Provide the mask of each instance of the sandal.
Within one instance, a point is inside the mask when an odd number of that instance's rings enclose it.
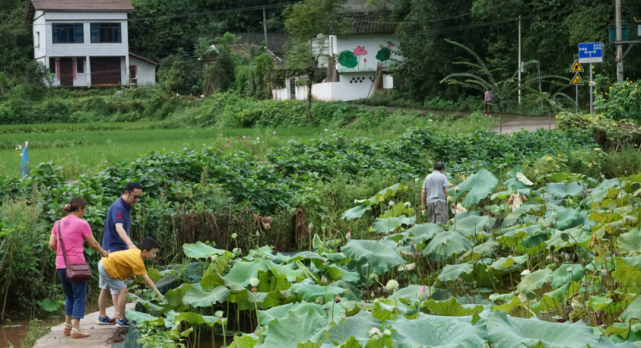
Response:
[[[109,318],[108,316],[105,318],[103,318],[99,316],[97,322],[98,325],[113,325],[116,323],[116,319],[114,318]]]
[[[71,332],[72,328],[73,327],[69,324],[65,323],[63,324],[64,326],[63,333],[65,336],[69,336]]]
[[[85,338],[90,337],[90,334],[89,334],[85,331],[78,329],[72,329],[70,336],[72,338]]]
[[[129,320],[125,318],[124,322],[119,319],[116,319],[116,327],[129,327]]]

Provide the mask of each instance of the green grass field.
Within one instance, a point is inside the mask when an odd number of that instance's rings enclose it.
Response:
[[[149,152],[160,151],[179,151],[184,148],[198,150],[208,147],[214,147],[226,150],[243,150],[258,156],[264,155],[270,147],[284,146],[291,139],[304,141],[332,134],[318,128],[301,128],[297,129],[172,129],[99,131],[16,134],[8,134],[0,135],[0,142],[13,145],[0,151],[0,174],[11,176],[19,175],[19,168],[22,151],[14,148],[29,139],[35,146],[28,151],[29,161],[32,167],[42,162],[52,161],[56,165],[64,166],[63,172],[66,179],[72,179],[83,173],[95,173],[104,168],[123,161],[132,161]],[[342,134],[349,137],[367,136],[375,140],[391,138],[393,134],[362,132],[364,131],[348,131]],[[43,144],[48,147],[38,149],[38,143]],[[75,145],[79,141],[83,145]],[[53,147],[57,144],[63,147]]]
[[[152,129],[157,125],[149,122],[125,123],[53,124],[0,126],[0,174],[10,176],[20,175],[21,150],[17,149],[18,145],[30,141],[28,154],[30,165],[34,167],[42,162],[53,161],[54,165],[63,167],[63,174],[66,179],[74,179],[83,174],[92,174],[120,162],[134,160],[149,152],[162,151],[172,152],[184,149],[200,150],[206,147],[215,147],[224,150],[244,150],[258,157],[264,156],[269,148],[283,146],[290,140],[304,141],[330,135],[337,132],[347,137],[367,137],[377,141],[391,139],[401,134],[406,127],[416,123],[415,115],[412,119],[400,120],[392,125],[370,130],[355,130],[348,127],[336,130],[315,128],[258,129],[254,128],[238,129],[196,128],[168,129]],[[436,129],[449,133],[470,132],[479,129],[491,127],[493,123],[487,118],[477,120],[473,117],[461,119],[435,117],[428,124]]]

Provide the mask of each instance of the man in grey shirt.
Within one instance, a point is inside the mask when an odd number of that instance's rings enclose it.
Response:
[[[429,215],[429,223],[438,223],[447,224],[447,201],[449,184],[447,178],[443,173],[445,168],[442,162],[437,162],[434,166],[434,171],[426,177],[422,188],[421,201],[424,209],[427,207]]]

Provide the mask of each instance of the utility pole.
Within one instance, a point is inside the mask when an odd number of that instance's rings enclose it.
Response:
[[[522,67],[521,46],[521,16],[519,16],[518,37],[518,41],[519,45],[518,50],[518,66],[519,64],[518,71],[518,104],[520,104],[521,100],[521,77]],[[621,0],[616,0],[619,1]]]
[[[268,41],[267,30],[266,13],[265,6],[263,6],[263,17],[264,35],[265,46],[268,50]]]
[[[616,0],[615,3],[616,8],[615,9],[616,41],[621,43],[622,39],[622,32],[621,9],[621,0]],[[620,43],[616,46],[617,68],[617,82],[624,82],[623,54],[623,47]]]

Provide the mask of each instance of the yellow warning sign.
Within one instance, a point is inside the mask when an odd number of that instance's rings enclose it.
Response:
[[[584,70],[582,66],[579,62],[578,60],[576,61],[575,61],[570,71],[570,72],[574,72],[579,73],[584,72]]]
[[[576,73],[574,77],[571,82],[571,85],[583,85],[583,82],[581,77],[579,73]]]

